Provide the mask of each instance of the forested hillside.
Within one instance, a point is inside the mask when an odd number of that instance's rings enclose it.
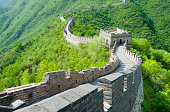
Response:
[[[67,43],[64,40],[60,41],[61,37],[63,38],[63,26],[55,26],[61,22],[52,22],[50,26],[46,24],[50,21],[54,21],[58,18],[59,14],[63,14],[63,13],[74,9],[83,8],[91,5],[96,7],[104,3],[108,4],[120,1],[121,0],[114,0],[116,1],[108,0],[100,0],[102,1],[94,0],[95,1],[87,0],[80,0],[72,1],[64,0],[66,1],[60,0],[12,0],[3,7],[11,9],[0,15],[0,75],[0,90],[11,87],[18,86],[24,84],[41,81],[42,79],[43,72],[54,70],[65,70],[70,68],[78,70],[86,69],[92,66],[102,66],[106,63],[108,55],[108,51],[106,49],[100,53],[96,49],[96,53],[90,54],[92,49],[87,47],[88,45],[83,46],[78,48],[74,47],[71,51],[73,54],[64,54],[69,51],[69,44],[66,48]],[[86,60],[92,57],[91,62],[87,61],[87,63],[81,64]],[[75,52],[79,50],[80,56],[72,56],[74,54],[79,54]],[[24,83],[21,82],[25,79],[29,79]],[[71,60],[67,66],[66,67],[67,61]],[[99,49],[103,49],[103,46],[99,46]],[[44,67],[40,72],[40,66]],[[24,76],[25,72],[27,74],[28,78]],[[54,44],[63,43],[57,46]],[[55,66],[58,66],[53,69],[49,69]],[[71,55],[72,59],[68,59],[70,55]],[[47,65],[50,64],[54,64],[54,66]],[[59,53],[56,49],[60,49]],[[87,48],[87,51],[82,48]],[[89,55],[85,56],[84,55],[89,53]],[[61,46],[66,47],[62,49]],[[53,35],[52,32],[55,34],[57,35]],[[22,75],[24,78],[21,79]],[[41,32],[43,29],[43,33]],[[100,61],[99,56],[101,59]],[[39,79],[38,75],[39,73]]]
[[[75,69],[79,71],[84,69],[88,69],[92,66],[99,67],[103,66],[109,59],[109,51],[103,46],[101,41],[98,41],[77,46],[71,45],[65,41],[63,34],[63,30],[65,23],[60,21],[58,16],[68,11],[89,6],[94,6],[96,7],[102,4],[109,4],[115,2],[122,1],[120,0],[44,0],[12,0],[1,8],[5,11],[0,13],[0,91],[6,88],[17,86],[34,82],[38,82],[42,81],[42,77],[44,72],[59,70]],[[170,26],[169,15],[169,8],[170,8],[168,0],[133,0],[132,3],[128,3],[113,7],[109,6],[104,8],[78,12],[71,14],[65,16],[68,17],[75,17],[75,24],[72,25],[72,31],[74,35],[91,36],[98,35],[100,29],[118,27],[127,30],[132,31],[133,41],[133,47],[131,51],[136,53],[142,57],[143,61],[142,67],[144,83],[145,100],[142,104],[144,111],[149,112],[151,111],[156,112],[165,112],[170,110],[170,88],[169,84],[170,76],[170,44],[169,30]],[[164,50],[157,50],[162,49]]]
[[[144,86],[144,91],[145,99],[142,105],[145,112],[167,112],[170,108],[170,90],[169,86],[170,76],[170,53],[168,53],[169,49],[170,38],[168,32],[170,25],[168,16],[168,2],[166,1],[161,2],[160,0],[154,1],[151,0],[147,2],[150,3],[155,2],[150,9],[151,12],[146,14],[145,10],[142,10],[140,5],[135,3],[123,4],[118,6],[102,8],[103,9],[98,9],[86,11],[76,12],[72,14],[66,15],[66,17],[75,17],[75,22],[72,26],[72,33],[76,35],[83,36],[90,36],[99,35],[99,29],[118,27],[127,30],[132,31],[132,37],[135,38],[132,43],[133,47],[131,51],[141,56],[142,56],[143,62],[142,66]],[[158,7],[154,7],[155,3],[159,6],[159,10],[154,10]],[[152,48],[162,48],[166,50],[156,50]],[[148,18],[152,16],[153,20]],[[148,7],[146,11],[150,11]],[[161,12],[157,15],[159,11],[163,11]],[[144,3],[141,5],[144,7]]]
[[[22,85],[27,84],[34,82],[41,82],[42,80],[43,74],[44,72],[61,70],[74,69],[79,71],[84,70],[86,70],[93,66],[97,67],[101,67],[104,66],[109,59],[109,52],[102,43],[103,42],[98,41],[85,44],[81,44],[78,46],[73,46],[66,42],[63,35],[63,31],[64,25],[67,23],[62,23],[61,20],[57,19],[56,21],[52,22],[44,28],[44,30],[36,36],[35,36],[33,40],[26,42],[21,43],[17,45],[12,49],[7,52],[3,55],[3,58],[0,58],[1,65],[0,82],[0,91],[6,88]],[[12,62],[13,64],[10,63]]]
[[[132,44],[133,48],[130,50],[133,52],[141,56],[142,56],[143,61],[142,68],[143,79],[144,85],[143,83],[144,93],[144,101],[142,104],[144,112],[168,112],[170,109],[170,67],[170,53],[167,52],[163,50],[156,50],[151,47],[149,42],[145,39],[133,39]]]
[[[101,45],[96,45],[97,43],[88,44],[77,47],[70,46],[64,39],[63,34],[63,28],[65,23],[62,23],[57,19],[59,15],[67,11],[75,9],[82,7],[86,7],[92,5],[96,7],[102,4],[107,4],[114,3],[120,0],[111,1],[113,0],[100,0],[102,1],[94,0],[95,1],[87,0],[66,1],[60,0],[13,0],[4,7],[13,7],[9,11],[1,15],[0,16],[0,47],[1,51],[0,62],[0,90],[7,88],[21,85],[34,82],[38,82],[42,80],[43,72],[58,70],[74,69],[78,70],[87,69],[92,66],[100,67],[105,65],[109,57],[109,53],[106,48]],[[52,21],[49,26],[46,24]],[[97,48],[93,48],[93,46],[98,46]]]
[[[73,30],[73,34],[85,36],[89,36],[98,35],[101,28],[119,27],[125,29],[129,30],[133,32],[133,37],[136,38],[147,38],[151,44],[155,49],[163,49],[169,52],[170,50],[170,36],[168,32],[169,32],[170,24],[170,15],[167,13],[170,12],[170,3],[166,0],[152,0],[148,1],[146,5],[142,2],[139,0],[133,0],[136,2],[135,3],[128,4],[124,4],[119,6],[103,8],[90,11],[85,11],[77,12],[73,14],[69,15],[65,15],[67,16],[74,16],[76,20],[76,22],[73,27],[72,25]],[[137,3],[140,4],[141,6],[135,4]],[[143,7],[145,8],[143,12]]]
[[[105,3],[111,3],[116,2],[121,0],[11,0],[6,8],[7,7],[12,9],[4,14],[0,14],[0,54],[1,54],[6,51],[18,42],[23,42],[32,39],[37,33],[41,31],[46,24],[50,21],[54,20],[60,15],[65,12],[75,9],[82,8],[92,5],[94,6],[98,6]]]
[[[170,1],[168,0],[133,0],[134,3],[138,5],[139,9],[140,7],[143,12],[143,16],[144,15],[146,19],[147,17],[147,23],[149,27],[154,35],[154,37],[152,37],[152,42],[151,42],[154,47],[158,49],[163,49],[169,52],[170,52],[170,28],[170,13]]]

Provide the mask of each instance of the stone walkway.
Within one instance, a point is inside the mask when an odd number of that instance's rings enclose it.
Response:
[[[118,68],[114,71],[111,73],[109,74],[116,73],[129,69],[136,64],[134,63],[125,56],[123,52],[123,45],[119,45],[116,47],[115,54],[118,56],[120,64]],[[98,84],[97,80],[95,80],[91,82],[89,83],[95,86],[98,86]]]
[[[115,51],[115,53],[118,57],[120,62],[120,66],[116,69],[117,70],[112,73],[115,73],[120,72],[131,68],[131,67],[135,65],[135,63],[134,63],[125,56],[123,52],[123,45],[119,45],[119,47],[118,45]]]
[[[125,56],[123,50],[123,45],[119,45],[116,47],[115,54],[118,56],[120,64],[118,68],[116,70],[109,74],[110,75],[114,73],[119,73],[120,72],[128,69],[135,65],[135,63],[134,63]],[[104,102],[104,112],[105,112],[109,111],[107,110],[112,106]],[[99,81],[95,80],[90,83],[91,84],[95,86],[98,87],[98,82]]]

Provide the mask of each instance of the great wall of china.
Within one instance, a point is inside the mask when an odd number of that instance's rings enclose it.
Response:
[[[143,84],[141,68],[142,61],[141,57],[140,57],[126,49],[132,47],[131,32],[130,32],[116,28],[117,29],[108,29],[100,30],[100,34],[99,38],[104,36],[105,42],[107,47],[112,49],[109,62],[103,67],[98,68],[92,67],[88,70],[84,70],[79,72],[75,70],[59,71],[47,72],[43,74],[43,82],[36,84],[35,83],[17,87],[5,89],[4,91],[0,92],[0,112],[8,112],[12,111],[19,112],[57,112],[131,112],[140,112],[142,111],[140,103],[143,101]],[[93,37],[82,37],[73,35],[70,31],[71,25],[74,21],[72,18],[69,18],[64,28],[64,35],[67,41],[75,45],[79,43],[93,41]],[[61,21],[66,21],[63,15],[75,12],[73,11],[61,15]],[[119,3],[112,4],[112,6],[128,2],[131,0],[124,0],[123,2]],[[93,7],[86,8],[75,10],[76,11],[86,10],[93,9]]]

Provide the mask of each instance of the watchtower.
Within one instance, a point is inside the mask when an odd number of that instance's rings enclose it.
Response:
[[[131,32],[117,28],[113,28],[109,29],[101,29],[100,32],[100,36],[104,37],[106,45],[110,50],[111,46],[113,46],[116,41],[117,43],[118,44],[125,44],[123,43],[127,42],[127,47],[130,48],[132,47],[132,36]]]

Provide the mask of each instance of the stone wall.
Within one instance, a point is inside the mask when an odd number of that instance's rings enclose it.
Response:
[[[118,44],[122,44],[126,42],[127,42],[127,46],[128,48],[132,48],[132,36],[131,32],[117,28],[112,29],[112,28],[108,29],[101,29],[100,32],[100,36],[98,37],[103,37],[105,38],[105,42],[108,48],[110,48],[116,41]]]
[[[62,22],[65,21],[66,21],[63,14],[62,16],[61,14],[60,18]]]
[[[71,24],[72,25],[74,21],[73,18],[66,18],[68,19],[67,23],[64,28],[64,36],[65,36],[67,41],[75,45],[78,45],[80,43],[90,42],[94,40],[94,39],[95,38],[91,37],[77,36],[73,34],[70,32],[71,28]],[[88,8],[84,8],[78,9],[71,11],[67,12],[60,16],[61,21],[66,21],[66,19],[64,17],[65,15],[73,13],[79,11],[87,10],[91,10],[95,8],[92,6],[88,6]],[[112,34],[112,36],[116,36],[117,38],[121,37],[125,37],[128,38],[129,42],[128,43],[128,47],[130,48],[132,47],[131,42],[132,44],[131,37],[131,32],[126,32],[128,33],[116,34]],[[122,2],[111,4],[111,6],[119,5],[124,3],[128,3],[126,2],[131,0],[122,0]],[[100,30],[100,35],[108,35],[103,31],[105,30]],[[113,44],[111,44],[111,43],[115,43],[111,41],[113,41],[114,40],[110,40],[110,43],[110,45],[106,47],[108,47],[110,49]],[[104,5],[99,6],[98,8],[102,8],[108,6],[104,4]],[[124,38],[120,38],[123,40],[123,44],[126,40]],[[114,41],[118,41],[119,44],[120,42],[120,40],[118,39]]]
[[[136,112],[137,109],[140,110],[140,108],[137,108],[136,110],[136,107],[140,107],[140,104],[143,98],[143,92],[138,92],[144,89],[139,85],[142,85],[142,76],[141,67],[142,61],[141,57],[140,57],[133,53],[127,50],[127,45],[125,42],[124,47],[124,53],[128,58],[134,62],[135,62],[135,66],[134,66],[127,70],[123,71],[119,73],[114,73],[110,75],[105,76],[98,79],[99,88],[102,88],[104,92],[104,102],[110,105],[110,107],[108,110],[108,112],[128,112],[132,111],[132,110]],[[139,99],[141,100],[136,100]]]
[[[144,101],[144,97],[143,86],[143,80],[141,76],[141,83],[140,83],[137,95],[135,102],[133,106],[133,110],[132,108],[133,112],[143,112],[142,108],[140,103],[143,101]]]
[[[79,86],[75,88],[71,89],[68,90],[58,94],[49,98],[32,105],[21,109],[19,110],[14,111],[17,112],[104,112],[103,109],[103,90],[89,84],[86,84]]]
[[[115,6],[118,5],[126,3],[124,2],[123,0],[122,2],[111,4],[111,6]]]
[[[124,3],[130,3],[130,0],[123,0]]]
[[[6,89],[0,93],[0,105],[9,106],[13,102],[19,99],[19,100],[24,101],[28,107],[15,111],[18,112],[34,112],[41,111],[45,112],[49,111],[66,112],[103,112],[104,108],[103,103],[108,105],[107,112],[128,112],[132,111],[139,112],[141,111],[140,103],[143,99],[143,88],[141,67],[142,61],[141,57],[127,50],[128,45],[126,40],[123,47],[124,49],[124,55],[136,64],[129,69],[118,73],[112,73],[119,65],[119,61],[118,57],[114,53],[117,45],[120,41],[115,41],[112,49],[110,57],[110,61],[103,67],[98,68],[92,67],[88,70],[84,70],[79,72],[75,70],[59,71],[47,72],[43,74],[43,82],[36,84],[35,83],[17,87],[11,88]],[[81,42],[93,41],[93,37],[81,37],[73,35],[70,31],[70,27],[74,20],[70,18],[64,28],[64,35],[67,41],[72,43],[76,45]],[[98,78],[98,88],[89,84],[84,84],[92,81],[97,80]],[[61,16],[61,20],[65,20],[63,16]],[[129,33],[121,35],[130,35]],[[111,36],[115,36],[112,33]],[[88,10],[86,9],[80,9],[83,10]],[[32,104],[36,102],[39,103]],[[30,106],[27,105],[33,104]],[[69,12],[67,13],[73,13]],[[1,106],[0,109],[1,112]]]
[[[93,37],[89,37],[77,36],[73,34],[70,32],[71,26],[72,25],[74,20],[72,19],[74,18],[70,18],[69,20],[68,18],[68,21],[64,28],[64,36],[65,36],[67,41],[75,45],[78,45],[79,43],[92,42],[93,41]]]
[[[124,43],[127,42],[127,47],[130,48],[132,47],[132,36],[131,32],[127,31],[117,28],[116,27],[117,32],[119,30],[121,30],[121,32],[113,33],[115,32],[110,32],[104,29],[101,29],[100,32],[100,36],[96,38],[99,39],[100,37],[104,37],[105,39],[106,46],[110,49],[114,44],[116,42],[120,44],[122,43],[120,42]],[[72,23],[73,25],[74,20],[73,18],[69,18],[64,28],[64,35],[67,41],[68,42],[73,43],[71,44],[78,45],[80,43],[91,42],[95,39],[92,37],[77,36],[73,34],[70,32],[71,28]],[[107,43],[106,41],[107,39]]]
[[[119,66],[119,62],[118,58],[114,53],[114,51],[116,47],[116,42],[115,45],[113,47],[110,57],[110,61],[103,67],[98,68],[94,67],[92,67],[88,70],[84,70],[79,72],[75,70],[60,71],[48,72],[44,73],[43,76],[43,82],[36,84],[35,83],[17,87],[13,88],[10,88],[6,89],[0,93],[0,105],[8,106],[13,102],[19,99],[20,100],[24,101],[27,105],[32,103],[40,99],[42,99],[48,97],[66,90],[70,88],[75,87],[79,85],[87,83],[93,80],[95,80],[102,76],[104,76],[112,72]]]
[[[123,71],[119,73],[114,73],[110,75],[107,75],[115,69],[119,64],[118,57],[113,53],[116,49],[117,41],[113,47],[109,63],[105,65],[105,67],[98,68],[92,67],[88,70],[84,70],[80,72],[73,70],[69,70],[65,72],[63,71],[57,71],[44,73],[43,79],[43,83],[25,85],[20,87],[10,88],[3,91],[0,95],[0,103],[4,105],[8,105],[12,102],[19,99],[27,103],[27,105],[35,101],[41,100],[44,98],[48,98],[44,100],[15,112],[19,112],[23,111],[25,112],[34,110],[35,112],[38,111],[37,109],[44,111],[43,109],[50,111],[50,109],[57,111],[67,112],[71,111],[74,112],[78,111],[82,111],[91,112],[89,111],[98,112],[103,112],[103,102],[108,104],[110,107],[107,112],[128,112],[132,111],[139,112],[141,111],[140,103],[143,99],[141,65],[142,61],[140,57],[131,52],[127,50],[127,43],[124,44],[124,54],[131,60],[136,63],[136,65],[127,70]],[[84,83],[85,83],[98,79],[98,85],[99,91],[91,85],[85,86]],[[69,90],[66,90],[73,87],[77,87]],[[87,92],[89,88],[93,88],[91,90]],[[71,99],[68,101],[61,99]],[[56,96],[49,97],[54,94]],[[108,76],[100,77],[104,75]],[[56,95],[56,93],[60,93]],[[83,89],[84,86],[84,91]]]

